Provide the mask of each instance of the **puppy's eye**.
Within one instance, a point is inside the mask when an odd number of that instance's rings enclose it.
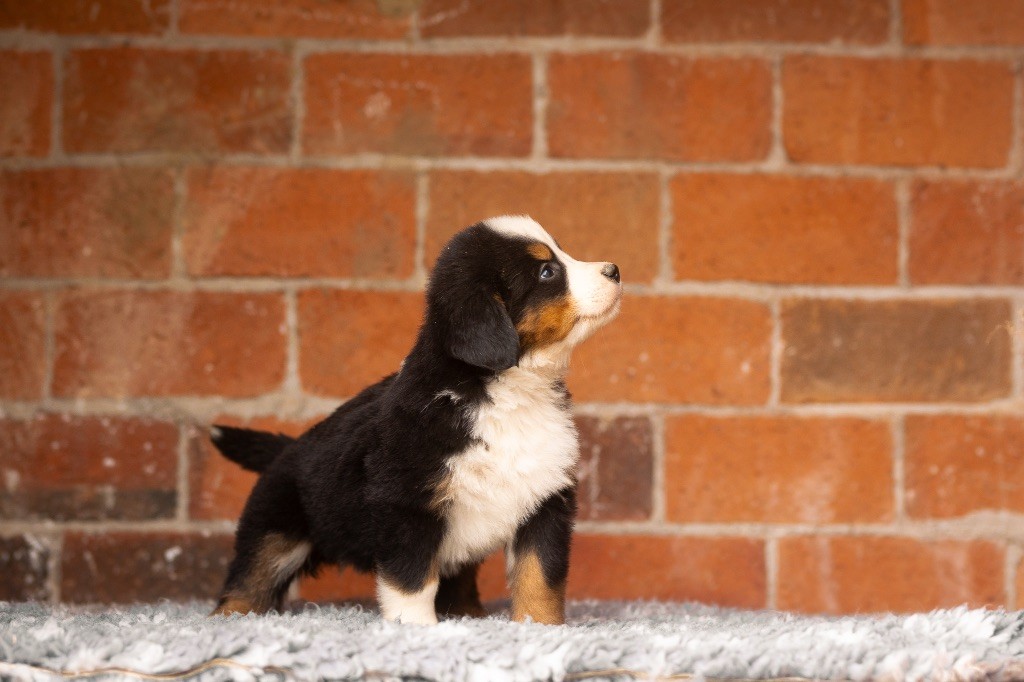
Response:
[[[541,267],[539,274],[539,279],[543,281],[552,279],[556,274],[556,270],[552,263],[544,263]]]

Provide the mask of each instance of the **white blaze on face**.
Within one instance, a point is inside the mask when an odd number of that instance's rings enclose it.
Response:
[[[571,346],[586,338],[598,328],[613,318],[618,311],[621,294],[621,285],[602,274],[601,270],[608,262],[584,262],[576,260],[560,249],[553,239],[539,223],[526,216],[501,216],[484,221],[490,228],[504,235],[523,238],[547,245],[565,267],[569,292],[576,305],[580,319],[565,341]]]

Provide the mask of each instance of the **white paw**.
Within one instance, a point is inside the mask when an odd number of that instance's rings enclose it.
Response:
[[[435,613],[432,609],[429,613],[414,612],[402,612],[393,620],[402,624],[433,625],[439,623]]]
[[[438,587],[438,580],[428,581],[420,591],[412,593],[405,592],[390,585],[379,577],[377,581],[378,601],[382,616],[387,620],[409,624],[434,624],[438,622],[434,606],[434,600]]]

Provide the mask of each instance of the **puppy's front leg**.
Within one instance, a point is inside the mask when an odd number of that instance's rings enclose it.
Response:
[[[376,575],[378,602],[383,617],[388,620],[420,624],[436,624],[435,600],[439,584],[439,570],[437,555],[443,531],[441,523],[435,516],[406,510],[404,514],[391,516],[392,523],[382,529],[389,542],[383,545],[377,558]]]
[[[403,586],[393,577],[378,569],[376,581],[378,600],[382,616],[387,620],[418,624],[434,624],[438,622],[435,610],[435,598],[438,590],[439,580],[436,569],[430,572],[418,586]]]
[[[572,523],[576,508],[575,491],[574,487],[564,489],[548,498],[534,514],[519,529],[509,551],[508,563],[512,597],[513,620],[522,621],[529,617],[535,622],[546,624],[564,624],[565,589],[567,576]]]

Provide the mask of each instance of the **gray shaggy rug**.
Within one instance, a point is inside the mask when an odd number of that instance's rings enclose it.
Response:
[[[373,612],[362,608],[308,605],[295,612],[259,617],[206,618],[209,603],[143,605],[120,608],[57,607],[0,602],[0,679],[59,680],[61,675],[113,679],[261,680],[266,679],[398,679],[512,681],[519,680],[773,678],[920,680],[1024,680],[1024,612],[955,609],[905,616],[810,617],[775,612],[730,610],[690,604],[579,602],[569,606],[569,625],[559,627],[512,623],[502,613],[483,620],[449,620],[433,627],[385,623]]]

